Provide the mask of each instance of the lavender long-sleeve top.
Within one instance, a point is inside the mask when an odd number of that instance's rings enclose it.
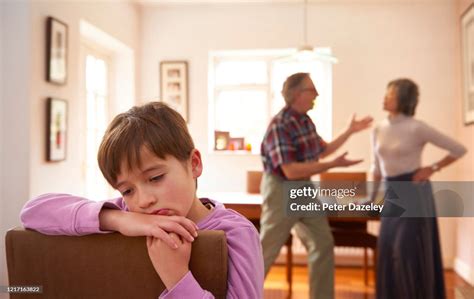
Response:
[[[252,223],[236,212],[225,208],[220,202],[204,199],[200,201],[209,201],[216,206],[210,213],[196,225],[203,230],[223,230],[226,235],[228,250],[228,285],[227,298],[263,298],[263,287],[264,275],[262,251],[258,233]],[[99,213],[103,207],[127,211],[127,207],[123,199],[119,198],[100,202],[96,202],[68,194],[44,194],[27,202],[23,208],[20,217],[24,227],[35,230],[48,235],[67,235],[76,236],[97,233],[109,233],[100,230]],[[165,290],[159,298],[215,298],[212,294],[202,288],[189,271],[171,290]]]

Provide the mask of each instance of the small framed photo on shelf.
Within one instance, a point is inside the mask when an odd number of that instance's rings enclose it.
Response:
[[[244,138],[238,137],[240,138],[230,138],[229,143],[228,149],[231,150],[244,150],[245,148]]]
[[[462,64],[463,72],[463,112],[465,125],[474,124],[474,4],[471,4],[467,10],[463,13],[461,21]]]
[[[215,131],[215,143],[214,150],[219,151],[227,150],[228,149],[230,137],[230,133],[229,132],[221,131]]]
[[[67,108],[67,103],[65,100],[54,98],[48,98],[47,107],[47,136],[46,140],[47,148],[47,161],[62,161],[66,159],[67,130],[68,113]]]
[[[47,47],[46,51],[47,55],[46,60],[46,80],[52,83],[61,85],[66,84],[67,76],[68,34],[68,26],[64,23],[52,17],[47,17]]]
[[[160,95],[161,101],[167,104],[172,108],[179,112],[187,123],[189,121],[188,108],[188,63],[185,61],[162,61],[160,64],[160,88],[161,92]]]

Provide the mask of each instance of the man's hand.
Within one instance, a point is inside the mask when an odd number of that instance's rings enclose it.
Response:
[[[110,230],[117,231],[127,236],[149,236],[163,240],[170,248],[176,248],[179,244],[167,233],[174,233],[179,235],[190,242],[192,242],[197,235],[197,227],[195,223],[185,217],[179,216],[173,216],[151,215],[139,213],[116,210],[108,209],[102,209],[99,215],[100,227],[103,230]]]
[[[335,158],[332,162],[335,168],[336,167],[345,167],[354,165],[359,163],[363,161],[362,159],[358,160],[350,160],[346,159],[347,152],[345,152],[345,153]]]
[[[156,272],[159,276],[168,290],[171,290],[186,274],[189,270],[189,264],[191,252],[191,243],[181,238],[177,235],[170,232],[169,236],[175,242],[179,244],[177,249],[173,249],[168,246],[160,239],[152,237],[147,237],[147,245],[148,253]]]
[[[368,128],[371,126],[373,119],[372,117],[368,116],[365,117],[360,120],[356,120],[356,116],[357,115],[353,114],[351,120],[350,125],[349,123],[348,131],[350,134],[358,132]]]

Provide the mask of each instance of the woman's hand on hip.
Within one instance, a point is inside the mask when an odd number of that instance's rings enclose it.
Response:
[[[418,169],[413,176],[413,182],[423,182],[429,180],[429,179],[433,173],[433,171],[431,167],[425,167]]]

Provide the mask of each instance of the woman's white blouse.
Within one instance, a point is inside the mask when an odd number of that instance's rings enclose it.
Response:
[[[384,177],[396,176],[402,174],[411,172],[421,167],[421,156],[423,148],[426,143],[431,143],[448,151],[450,156],[458,158],[466,153],[466,148],[461,144],[431,127],[422,121],[417,120],[412,117],[400,114],[394,117],[387,118],[378,125],[374,130],[372,134],[372,143],[374,156],[372,166],[372,172],[376,175],[380,175]]]

